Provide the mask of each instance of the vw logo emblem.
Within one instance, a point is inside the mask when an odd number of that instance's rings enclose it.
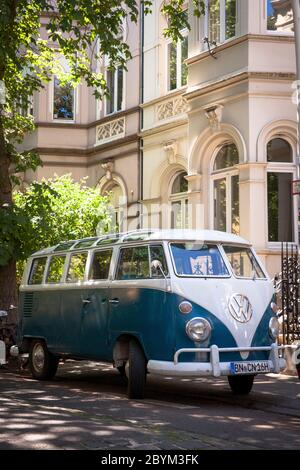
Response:
[[[253,310],[249,300],[247,297],[241,294],[235,294],[231,296],[228,306],[229,310],[229,311],[232,317],[236,320],[241,323],[245,323],[249,322],[252,316],[253,312]]]

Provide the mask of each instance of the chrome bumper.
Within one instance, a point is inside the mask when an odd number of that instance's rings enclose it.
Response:
[[[300,346],[279,346],[275,343],[270,346],[262,347],[245,347],[219,348],[215,344],[208,348],[186,348],[176,351],[173,362],[152,360],[149,361],[147,367],[150,374],[188,377],[211,376],[216,377],[232,375],[230,366],[232,361],[226,362],[220,362],[220,353],[226,353],[237,352],[246,353],[262,351],[270,351],[268,360],[258,362],[269,362],[269,372],[278,373],[286,367],[286,362],[284,358],[279,356],[279,351],[290,348],[295,349]],[[184,353],[210,353],[210,362],[178,362],[179,356]],[[258,361],[248,361],[244,359],[235,362],[256,362]],[[257,373],[266,373],[264,372],[254,372]]]

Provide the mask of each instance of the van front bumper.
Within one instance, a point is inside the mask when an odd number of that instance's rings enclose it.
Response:
[[[286,367],[286,362],[284,358],[279,356],[279,352],[287,348],[287,346],[279,346],[275,343],[270,346],[262,347],[255,347],[241,348],[237,347],[227,348],[219,348],[215,344],[209,348],[187,348],[176,351],[173,362],[165,361],[149,360],[147,367],[149,374],[183,377],[190,377],[211,376],[216,377],[232,375],[231,366],[231,362],[220,362],[220,353],[230,353],[235,352],[246,353],[262,351],[269,351],[269,359],[262,361],[251,361],[241,359],[239,362],[255,363],[259,362],[268,363],[269,367],[268,372],[278,373]],[[210,362],[178,362],[179,356],[183,353],[209,353],[210,357]],[[254,374],[261,374],[266,373],[265,371],[261,371]]]

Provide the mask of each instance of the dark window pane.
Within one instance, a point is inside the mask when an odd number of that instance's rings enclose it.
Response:
[[[142,279],[150,277],[149,254],[148,250],[148,246],[140,246],[142,247],[127,248],[121,249],[120,254],[118,270],[116,278],[124,280],[129,279]]]
[[[188,57],[188,36],[186,36],[181,42],[181,63],[182,61],[181,68],[181,86],[183,86],[187,84],[188,68],[187,63],[186,65],[185,61]]]
[[[269,241],[273,242],[284,241],[290,242],[293,241],[293,215],[292,192],[292,181],[293,175],[289,173],[268,173],[267,182],[268,180],[268,219]]]
[[[33,285],[40,284],[42,283],[44,271],[47,259],[48,258],[44,257],[42,258],[38,258],[34,260],[33,260],[29,277],[28,284]]]
[[[74,89],[70,83],[68,83],[62,86],[58,78],[54,76],[54,94],[53,117],[55,119],[59,119],[74,120]]]
[[[293,154],[292,149],[289,143],[283,139],[279,138],[275,138],[268,143],[267,148],[267,161],[270,162],[275,162],[292,163],[293,161]]]
[[[222,178],[214,181],[214,230],[226,231],[226,178]]]
[[[53,256],[51,259],[49,269],[47,274],[47,278],[46,282],[49,283],[57,283],[61,282],[62,277],[63,273],[65,258],[65,256]]]
[[[172,186],[172,194],[174,194],[186,192],[188,191],[188,182],[185,177],[188,174],[184,172],[185,173],[180,173],[175,179]]]
[[[71,257],[67,275],[67,282],[76,282],[83,281],[84,279],[85,269],[87,258],[87,253],[76,253],[78,254],[73,254]]]
[[[113,113],[114,111],[114,72],[109,70],[108,70],[106,75],[107,85],[110,96],[111,97],[107,98],[106,105],[106,113],[109,114]]]
[[[231,177],[231,195],[232,211],[231,230],[233,234],[239,235],[240,231],[240,225],[239,204],[239,175],[235,175]]]
[[[168,52],[169,72],[169,83],[168,87],[170,91],[177,88],[177,45],[176,43],[172,43],[168,45]]]
[[[104,250],[106,251],[102,251],[96,252],[94,253],[93,260],[91,268],[91,272],[89,277],[90,279],[99,280],[103,280],[108,279],[111,259],[112,255],[112,250]]]
[[[117,101],[117,111],[119,111],[122,109],[123,93],[123,70],[120,68],[117,69],[118,78],[118,82]]]
[[[165,274],[165,277],[168,273],[168,270],[163,247],[158,245],[156,246],[151,246],[150,249],[150,253],[151,261],[156,260],[160,261],[163,273]],[[156,269],[152,267],[151,268],[151,277],[154,278],[162,278],[164,277],[160,269]]]
[[[218,152],[218,153],[215,159],[214,166],[214,171],[220,170],[222,169],[231,167],[239,163],[239,157],[238,150],[235,144],[226,144],[222,146],[222,147]]]
[[[235,36],[236,34],[236,0],[226,0],[226,24],[225,39],[229,39]]]

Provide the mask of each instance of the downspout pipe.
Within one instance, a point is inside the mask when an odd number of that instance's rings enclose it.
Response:
[[[293,11],[294,25],[295,47],[296,63],[296,68],[297,90],[297,98],[298,120],[298,141],[299,143],[300,129],[300,0],[291,0],[292,7]],[[298,157],[299,155],[299,146],[298,148]],[[298,178],[299,176],[299,169],[298,171]]]
[[[144,100],[144,5],[145,4],[141,3],[140,18],[140,75],[139,79],[140,79],[139,89],[140,91],[139,95],[140,106]],[[143,228],[143,157],[144,159],[143,150],[143,140],[141,137],[139,140],[139,202],[139,219],[138,228]],[[139,117],[139,131],[143,130],[143,110],[144,109],[140,108]]]

